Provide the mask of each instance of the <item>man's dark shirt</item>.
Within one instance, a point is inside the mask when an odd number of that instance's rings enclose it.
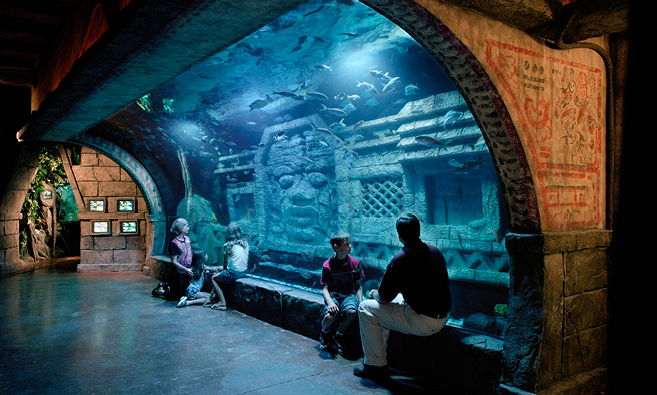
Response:
[[[423,243],[419,238],[413,242],[407,243],[402,250],[393,257],[387,267],[378,291],[381,298],[386,301],[390,302],[401,292],[407,304],[418,313],[436,318],[451,311],[451,297],[449,287],[449,281],[445,258],[437,247]]]

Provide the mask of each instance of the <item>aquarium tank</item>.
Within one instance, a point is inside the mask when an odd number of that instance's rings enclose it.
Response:
[[[314,1],[304,4],[137,100],[106,120],[104,127],[90,131],[127,148],[136,158],[156,163],[165,173],[181,175],[170,180],[179,204],[175,215],[188,219],[194,244],[208,253],[211,262],[220,262],[226,225],[237,222],[250,243],[249,275],[320,293],[321,264],[334,253],[328,240],[337,230],[350,233],[353,255],[365,266],[364,294],[376,287],[391,257],[401,249],[395,229],[395,218],[404,211],[412,211],[422,219],[422,240],[440,247],[447,260],[454,304],[450,325],[503,337],[508,302],[510,261],[505,247],[506,215],[498,179],[485,140],[462,96],[439,63],[405,31],[364,4],[354,1]]]

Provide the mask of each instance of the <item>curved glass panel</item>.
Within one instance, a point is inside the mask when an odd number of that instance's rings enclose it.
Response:
[[[212,261],[220,262],[225,226],[236,221],[251,244],[251,274],[320,292],[321,263],[333,254],[328,238],[336,231],[350,232],[354,255],[366,266],[365,292],[376,286],[390,258],[401,248],[395,229],[395,218],[403,211],[414,211],[422,220],[422,240],[439,246],[448,260],[454,303],[453,319],[449,323],[501,336],[508,298],[509,260],[503,241],[506,216],[497,177],[486,143],[461,95],[436,60],[403,30],[361,3],[348,1],[312,1],[278,19],[108,118],[104,127],[90,131],[124,147],[139,160],[160,166],[179,202],[176,215],[188,218],[194,243],[208,252]]]

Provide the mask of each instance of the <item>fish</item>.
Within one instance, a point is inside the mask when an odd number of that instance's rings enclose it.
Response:
[[[247,125],[252,126],[256,126],[256,123],[252,121],[248,122],[246,122]]]
[[[303,91],[303,95],[305,95],[316,99],[323,100],[328,100],[328,96],[325,95],[325,94],[318,92],[309,92]]]
[[[407,96],[415,94],[419,91],[417,84],[410,84],[405,87],[405,95]]]
[[[379,103],[376,99],[372,98],[371,98],[364,104],[370,107],[373,107],[379,104]]]
[[[462,117],[463,113],[463,112],[460,111],[450,110],[443,116],[442,124],[444,128],[445,129],[446,129],[448,125],[453,126],[456,122],[458,120]]]
[[[472,147],[474,149],[478,149],[486,146],[486,142],[485,139],[482,135]]]
[[[285,91],[273,91],[273,94],[279,95],[285,97],[287,97],[294,100],[303,100],[303,97],[293,92]]]
[[[297,157],[297,159],[303,162],[306,162],[312,164],[317,164],[316,162],[309,158],[304,156],[301,156]]]
[[[273,101],[269,95],[266,95],[266,99],[258,99],[254,101],[249,105],[250,109],[250,111],[255,109],[262,108],[269,104],[269,103]]]
[[[365,89],[367,91],[373,91],[378,94],[378,92],[374,86],[374,85],[368,82],[361,82],[357,80],[356,79],[357,85],[357,87],[361,88],[361,87]]]
[[[365,121],[364,120],[360,120],[354,124],[352,128],[352,132],[354,132],[358,129],[363,125]]]
[[[355,33],[351,32],[345,32],[341,34],[346,35],[350,37],[359,37],[359,35]]]
[[[349,113],[356,111],[356,107],[350,102],[343,107],[343,110]]]
[[[313,36],[313,39],[323,43],[326,43],[326,40],[322,38],[317,36]]]
[[[388,76],[388,72],[384,73],[382,71],[376,70],[369,70],[370,74],[374,77],[380,79],[387,78],[391,78]]]
[[[322,107],[324,107],[319,111],[326,111],[332,114],[333,115],[346,117],[348,115],[345,111],[338,108],[328,108],[324,105],[322,103]]]
[[[351,95],[347,95],[346,98],[347,100],[351,100],[356,101],[354,100],[359,100],[362,98],[359,95],[355,94]]]
[[[278,141],[282,140],[286,138],[286,131],[284,130],[280,132],[274,137],[274,140]]]
[[[311,131],[317,131],[332,134],[330,130],[325,128],[316,128],[312,123],[311,126]]]
[[[249,51],[249,54],[255,57],[258,57],[262,55],[264,51],[264,49],[260,47],[257,48],[253,50]]]
[[[477,168],[483,164],[484,165],[488,166],[485,159],[480,161],[473,161],[461,162],[456,159],[452,159],[448,161],[449,165],[456,167],[456,172],[466,173]]]
[[[236,194],[234,197],[234,201],[237,202],[240,200],[241,196],[240,194]]]
[[[321,65],[315,65],[314,68],[323,70],[328,71],[332,71],[331,67],[327,65],[323,64],[319,64]]]
[[[304,21],[305,18],[311,15],[320,11],[324,8],[324,5],[321,5],[321,6],[314,10],[307,13],[302,16],[301,21]]]
[[[339,122],[335,123],[333,123],[330,125],[329,126],[329,130],[335,130],[340,129],[345,127],[347,126],[343,123],[344,119],[343,117]]]
[[[447,144],[448,144],[453,140],[444,141],[446,142],[441,142],[431,137],[427,136],[419,136],[415,138],[415,142],[416,142],[424,146],[431,147],[439,147],[446,148]]]
[[[329,134],[334,137],[343,145],[347,145],[347,143],[343,140],[328,129],[324,128],[317,128],[313,125],[311,123],[312,130],[310,131],[317,131]]]
[[[390,91],[394,90],[396,85],[400,82],[400,77],[396,77],[389,79],[387,83],[385,84],[384,85],[382,90],[383,92]]]

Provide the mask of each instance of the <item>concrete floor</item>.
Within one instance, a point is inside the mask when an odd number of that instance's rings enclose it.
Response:
[[[316,341],[252,318],[234,310],[217,311],[197,306],[176,309],[175,303],[152,297],[151,292],[158,282],[139,273],[121,274],[76,274],[76,260],[64,260],[45,268],[0,280],[0,393],[7,394],[340,394],[417,394],[434,392],[422,389],[413,379],[400,376],[384,388],[370,381],[354,377],[351,370],[363,360],[352,361],[320,351]]]

